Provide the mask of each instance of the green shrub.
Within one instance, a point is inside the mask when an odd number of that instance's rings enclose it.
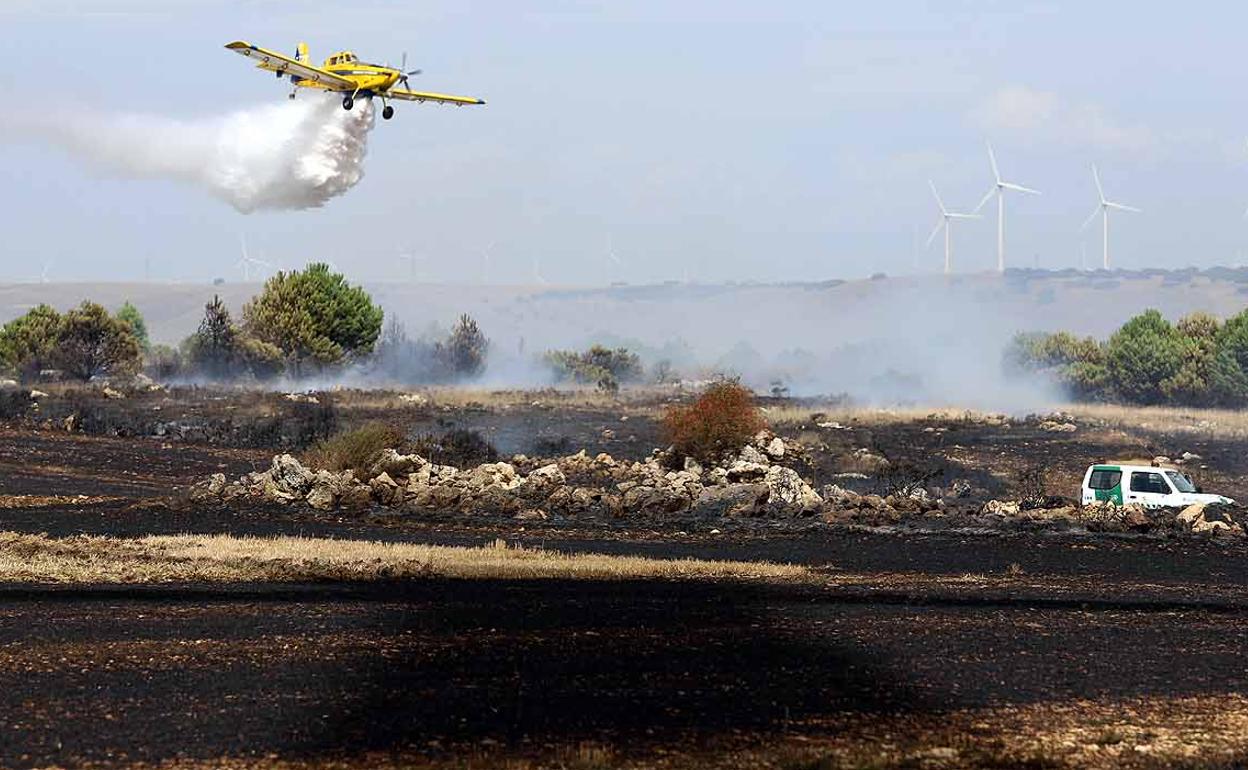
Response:
[[[185,360],[180,350],[167,345],[158,344],[150,346],[146,351],[144,358],[144,369],[148,376],[157,381],[166,382],[174,379],[184,374]]]
[[[214,380],[229,380],[250,376],[261,381],[275,378],[284,372],[287,358],[278,346],[253,337],[233,323],[230,313],[219,297],[214,296],[213,300],[206,304],[204,316],[197,331],[183,343],[187,366],[192,374]]]
[[[474,319],[464,313],[459,319],[455,327],[446,339],[435,344],[433,354],[440,367],[442,375],[441,379],[458,380],[471,379],[477,377],[484,371],[489,347],[489,342]]]
[[[715,462],[727,454],[741,449],[767,424],[755,403],[752,392],[734,380],[725,380],[709,385],[692,404],[671,406],[667,409],[661,422],[665,440],[671,444],[679,456],[690,457],[704,463]]]
[[[621,384],[637,381],[642,377],[643,371],[639,357],[625,348],[610,349],[600,345],[595,345],[585,351],[548,351],[543,360],[559,380],[594,385],[600,390],[612,393],[617,392]]]
[[[305,366],[310,364],[320,367],[334,365],[371,352],[381,331],[383,312],[363,289],[349,284],[341,274],[332,273],[327,265],[315,262],[301,271],[279,272],[267,281],[262,292],[244,307],[245,330],[252,336],[281,350],[294,367],[296,376],[302,374]]]
[[[351,470],[362,478],[377,460],[384,449],[398,449],[406,444],[405,432],[393,426],[377,422],[372,422],[355,429],[339,433],[329,438],[321,440],[305,453],[303,461],[310,468],[335,472]]]
[[[150,342],[147,328],[144,318],[135,306],[127,300],[116,313],[116,318],[128,324],[144,352],[150,347]]]
[[[1142,404],[1156,404],[1166,401],[1167,393],[1163,383],[1177,375],[1190,342],[1155,310],[1149,310],[1129,320],[1111,336],[1106,347],[1106,364],[1111,385],[1119,395],[1130,402]]]
[[[51,368],[63,321],[62,316],[48,305],[42,304],[33,308],[24,315],[0,327],[0,368],[26,382],[36,380],[41,370]]]
[[[57,367],[73,378],[86,381],[98,376],[128,376],[138,372],[141,366],[141,346],[130,324],[109,314],[105,308],[95,303],[84,301],[80,306],[62,316],[59,332],[53,357]]]

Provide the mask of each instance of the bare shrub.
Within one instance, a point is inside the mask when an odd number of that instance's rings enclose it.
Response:
[[[1021,470],[1016,474],[1014,486],[1014,493],[1018,500],[1022,509],[1027,510],[1047,507],[1050,503],[1060,499],[1050,494],[1048,488],[1048,477],[1043,466],[1031,466]]]
[[[362,476],[375,462],[384,449],[397,449],[405,444],[406,438],[404,431],[393,426],[377,422],[370,422],[358,428],[340,433],[330,438],[321,440],[305,453],[304,462],[311,468],[336,472],[351,470]]]
[[[496,461],[498,457],[497,449],[477,430],[454,429],[440,435],[426,434],[418,437],[411,443],[412,451],[437,464],[465,467]]]
[[[678,454],[705,462],[713,462],[728,453],[740,450],[761,430],[766,427],[766,421],[755,404],[752,392],[734,380],[725,380],[711,384],[692,404],[672,406],[664,413],[662,427],[665,440],[672,444]]]
[[[11,388],[0,388],[0,419],[9,420],[25,416],[30,410],[33,403],[26,390]]]
[[[943,475],[943,470],[915,463],[897,462],[882,467],[877,471],[876,480],[877,491],[882,496],[887,497],[893,495],[900,497],[909,497]]]

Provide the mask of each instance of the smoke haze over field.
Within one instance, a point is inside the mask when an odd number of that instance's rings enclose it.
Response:
[[[439,327],[431,336],[442,338],[461,313],[473,315],[493,344],[483,386],[546,385],[549,372],[535,362],[549,349],[583,349],[595,343],[630,348],[648,365],[668,359],[681,374],[697,377],[717,371],[739,373],[749,385],[766,392],[777,379],[795,395],[847,393],[865,403],[976,407],[1015,412],[1041,411],[1063,399],[1043,381],[1006,380],[1001,367],[1003,347],[1016,332],[1066,330],[1103,339],[1130,317],[1151,306],[1172,320],[1199,309],[1224,317],[1242,311],[1248,298],[1248,270],[1213,273],[1026,273],[940,278],[895,279],[779,285],[663,285],[576,289],[432,285],[406,282],[361,282],[391,318],[399,319],[413,338]],[[177,343],[196,329],[206,302],[218,293],[237,315],[244,302],[262,288],[257,283],[220,285],[95,283],[0,285],[0,323],[43,301],[65,311],[87,296],[115,309],[128,299],[143,313],[155,341]]]
[[[354,111],[343,110],[336,98],[312,93],[301,98],[191,121],[141,114],[112,114],[87,111],[33,112],[15,119],[16,128],[33,138],[55,144],[108,173],[129,177],[162,178],[190,183],[229,203],[238,211],[314,209],[351,189],[363,176],[363,164],[375,116],[370,100],[361,99]]]

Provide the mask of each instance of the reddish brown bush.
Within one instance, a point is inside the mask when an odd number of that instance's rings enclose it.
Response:
[[[673,445],[679,456],[692,457],[703,463],[716,461],[725,454],[739,450],[767,425],[754,401],[752,392],[735,381],[722,381],[710,385],[691,405],[670,407],[663,416],[663,430],[666,441]]]

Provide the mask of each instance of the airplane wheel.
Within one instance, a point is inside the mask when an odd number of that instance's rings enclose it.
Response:
[[[350,96],[348,96],[343,99],[342,105],[345,110],[349,111],[353,108],[354,102],[353,98]]]
[[[387,105],[383,108],[382,115],[383,119],[388,120],[392,118],[394,114],[394,109],[391,105]]]

